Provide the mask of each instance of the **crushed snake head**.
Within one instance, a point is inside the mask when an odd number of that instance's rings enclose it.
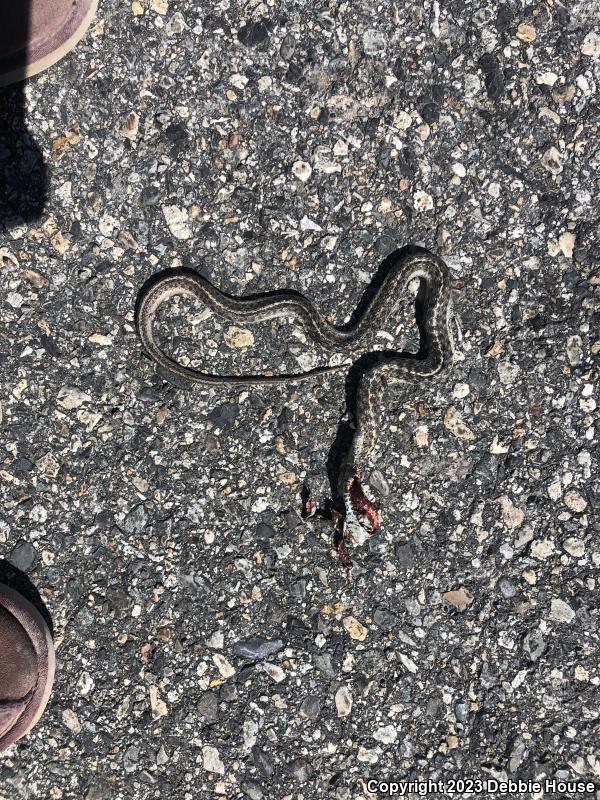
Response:
[[[345,512],[344,526],[346,539],[349,535],[355,545],[362,545],[373,532],[377,530],[380,524],[379,513],[375,503],[367,496],[358,476],[355,475],[345,483],[343,497]]]

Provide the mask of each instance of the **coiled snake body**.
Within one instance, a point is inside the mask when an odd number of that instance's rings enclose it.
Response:
[[[201,372],[182,365],[165,353],[156,342],[152,328],[160,305],[175,295],[185,295],[202,303],[215,314],[234,323],[251,324],[281,317],[291,318],[301,323],[308,337],[323,350],[346,354],[354,359],[358,344],[368,335],[380,329],[396,311],[409,283],[417,277],[426,283],[423,305],[424,358],[418,358],[397,354],[367,368],[361,375],[356,393],[355,428],[351,446],[340,469],[340,490],[343,496],[345,512],[342,537],[372,530],[378,525],[377,511],[362,489],[361,478],[378,435],[383,388],[386,384],[399,382],[414,384],[437,377],[451,363],[454,350],[451,328],[451,293],[448,269],[440,258],[426,252],[399,258],[393,265],[355,323],[341,327],[330,324],[310,301],[296,293],[282,292],[270,297],[234,298],[223,293],[197,273],[167,272],[140,294],[136,310],[136,325],[144,350],[166,374],[200,385],[252,386],[303,381],[319,375],[348,367],[348,363],[295,374],[263,375],[220,375]]]

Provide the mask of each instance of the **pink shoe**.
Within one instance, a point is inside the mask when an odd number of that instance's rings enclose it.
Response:
[[[47,704],[53,684],[55,668],[55,656],[51,633],[42,616],[32,604],[19,594],[5,585],[0,583],[0,753],[28,733],[38,722]]]
[[[45,70],[67,54],[83,36],[96,13],[98,0],[3,0],[0,4],[0,87],[17,82]]]

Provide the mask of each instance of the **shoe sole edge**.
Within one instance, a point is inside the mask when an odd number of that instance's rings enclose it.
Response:
[[[56,668],[56,659],[52,635],[48,626],[38,609],[22,595],[10,587],[0,583],[0,603],[22,626],[30,638],[36,652],[40,674],[33,696],[22,715],[11,730],[0,738],[0,753],[17,741],[28,734],[39,721],[45,709],[51,694]]]
[[[74,33],[62,44],[46,55],[30,63],[4,73],[0,73],[0,87],[5,87],[28,79],[53,66],[70,52],[84,36],[97,12],[98,6],[98,0],[92,0],[90,8]]]

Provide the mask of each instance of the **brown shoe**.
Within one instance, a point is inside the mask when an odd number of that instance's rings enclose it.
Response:
[[[0,5],[0,87],[23,80],[38,73],[54,64],[69,52],[83,36],[97,11],[98,0],[1,0]]]
[[[0,752],[28,733],[39,720],[49,699],[54,678],[55,658],[51,634],[42,616],[33,605],[22,596],[5,585],[0,584]]]

